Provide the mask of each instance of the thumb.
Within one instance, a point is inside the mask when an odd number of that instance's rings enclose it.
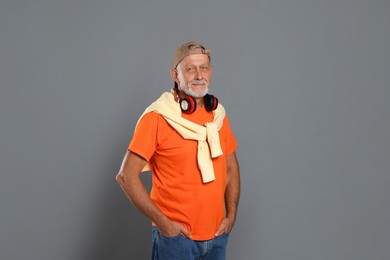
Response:
[[[222,234],[224,230],[224,225],[221,224],[215,234],[216,237]]]
[[[184,227],[181,228],[181,233],[185,235],[186,237],[191,239],[191,235],[189,231]]]

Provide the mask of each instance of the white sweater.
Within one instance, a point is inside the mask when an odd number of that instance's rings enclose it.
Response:
[[[173,90],[170,92],[165,92],[143,112],[137,123],[137,126],[143,116],[148,113],[153,111],[162,115],[169,124],[185,139],[198,140],[198,146],[197,159],[202,178],[203,184],[215,180],[215,176],[213,167],[212,158],[215,158],[223,154],[220,144],[218,132],[222,126],[225,115],[225,110],[221,104],[213,111],[214,117],[213,122],[208,122],[203,126],[194,123],[182,117],[180,105],[174,98]],[[143,171],[151,170],[149,163],[144,167]]]

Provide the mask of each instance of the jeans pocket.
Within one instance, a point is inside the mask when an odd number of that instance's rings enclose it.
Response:
[[[219,242],[226,246],[228,242],[229,238],[229,233],[225,233],[221,234],[219,237],[218,235],[219,241]]]
[[[189,251],[189,244],[187,240],[179,233],[178,235],[174,236],[167,236],[160,233],[158,235],[158,255],[160,260],[184,259],[189,259],[188,254],[192,251]]]

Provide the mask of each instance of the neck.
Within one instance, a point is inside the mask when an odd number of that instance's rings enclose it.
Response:
[[[203,107],[204,103],[204,101],[203,97],[201,98],[194,98],[197,104],[197,107]]]

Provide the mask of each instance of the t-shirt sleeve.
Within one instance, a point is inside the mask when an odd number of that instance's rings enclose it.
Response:
[[[159,115],[153,112],[151,112],[144,115],[141,119],[136,127],[134,134],[130,143],[127,149],[139,155],[149,162],[150,159],[156,150],[157,146],[157,139],[158,127]]]
[[[226,155],[229,155],[233,153],[238,145],[238,144],[231,129],[229,120],[227,114],[224,119],[223,126],[225,132],[226,144]]]

